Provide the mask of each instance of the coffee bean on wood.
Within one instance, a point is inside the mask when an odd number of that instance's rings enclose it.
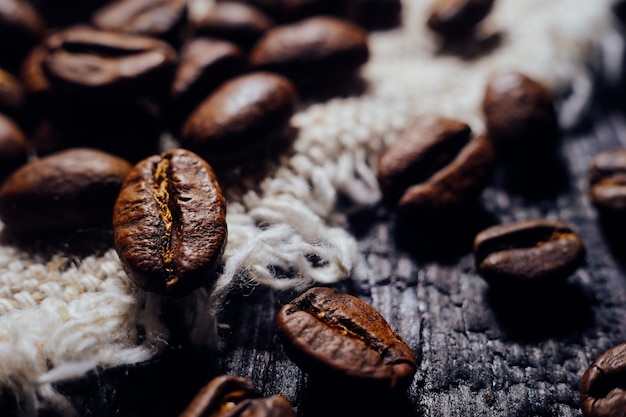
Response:
[[[522,73],[513,71],[502,71],[493,74],[488,80],[482,103],[482,107],[488,133],[494,142],[498,155],[504,162],[519,165],[531,164],[539,158],[544,158],[552,155],[559,140],[559,126],[552,93],[540,82]]]
[[[622,149],[614,149],[597,154],[593,159],[589,171],[589,194],[591,201],[602,213],[613,217],[617,220],[617,216],[626,215],[626,150]]]
[[[477,235],[474,242],[474,250],[475,264],[478,271],[491,285],[503,287],[524,287],[554,284],[564,281],[584,262],[585,250],[583,242],[570,226],[563,222],[544,219],[534,219],[490,227]]]
[[[199,105],[184,123],[180,138],[183,146],[199,154],[212,164],[221,165],[236,163],[253,155],[258,156],[260,151],[265,147],[273,134],[285,129],[295,109],[297,94],[295,88],[289,80],[276,74],[258,72],[240,76],[225,83]]]
[[[377,176],[381,189],[387,200],[402,213],[418,215],[418,213],[451,210],[456,209],[475,200],[491,178],[494,160],[493,144],[485,134],[472,138],[471,128],[465,123],[452,119],[436,116],[424,116],[419,118],[397,138],[397,139],[381,156],[377,169]]]
[[[320,88],[321,85],[344,81],[356,74],[358,70],[369,58],[367,34],[359,27],[345,20],[324,16],[310,18],[290,24],[271,28],[259,41],[250,52],[250,63],[253,68],[279,73],[284,75],[300,87],[309,87]]]
[[[24,165],[12,173],[6,180],[0,189],[0,218],[3,222],[7,231],[16,234],[33,234],[97,226],[110,228],[113,205],[126,175],[132,167],[127,161],[104,152],[91,149],[72,149],[51,155]]]
[[[185,149],[176,149],[148,158],[136,164],[126,178],[115,204],[113,215],[114,245],[125,270],[135,284],[145,290],[168,296],[183,296],[195,289],[212,283],[215,279],[227,239],[226,204],[216,177],[210,165],[197,155]]]
[[[580,396],[582,413],[586,417],[624,417],[626,408],[626,343],[622,343],[611,348],[597,357],[584,373],[580,383]]]
[[[354,388],[361,387],[366,390],[372,389],[382,394],[406,389],[412,381],[416,368],[416,361],[412,350],[391,328],[381,314],[368,304],[354,296],[330,288],[316,287],[308,290],[288,304],[282,307],[277,317],[277,328],[280,339],[286,352],[292,360],[312,377],[319,379],[321,383],[331,385],[344,383]]]
[[[265,398],[261,398],[255,389],[252,381],[246,378],[237,377],[232,375],[224,375],[215,378],[205,385],[193,399],[187,408],[178,417],[296,417],[295,411],[290,403],[284,397],[277,395]]]

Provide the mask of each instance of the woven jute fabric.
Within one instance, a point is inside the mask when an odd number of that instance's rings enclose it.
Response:
[[[369,34],[371,58],[362,69],[362,88],[350,94],[321,99],[305,99],[292,119],[294,139],[288,148],[261,164],[252,174],[245,170],[230,173],[223,189],[228,201],[228,238],[223,269],[215,285],[174,301],[141,291],[129,281],[114,250],[101,242],[111,242],[107,231],[78,231],[57,241],[35,242],[27,246],[5,237],[0,246],[0,388],[15,395],[23,415],[36,415],[40,407],[52,407],[70,416],[73,412],[69,400],[53,390],[53,383],[80,377],[90,370],[140,362],[154,357],[166,347],[171,333],[159,312],[172,304],[182,312],[180,324],[190,331],[190,343],[205,346],[216,345],[216,318],[222,302],[233,288],[266,285],[279,290],[318,283],[330,283],[351,277],[359,258],[355,238],[346,230],[346,218],[351,211],[379,202],[380,194],[374,172],[379,155],[416,116],[433,113],[465,121],[477,132],[484,130],[480,106],[487,76],[499,69],[517,69],[546,84],[555,93],[562,128],[574,127],[585,111],[600,79],[606,82],[619,75],[621,63],[608,58],[621,55],[622,39],[608,0],[500,0],[471,40],[453,47],[445,46],[424,26],[432,1],[404,0],[401,27]]]

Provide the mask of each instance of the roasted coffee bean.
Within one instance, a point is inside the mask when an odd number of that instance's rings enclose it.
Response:
[[[41,38],[46,27],[45,23],[37,11],[28,1],[22,0],[2,0],[0,3],[0,40],[0,65],[11,68],[16,68],[30,48],[34,46]]]
[[[553,99],[551,92],[539,82],[521,73],[512,71],[494,73],[489,79],[483,99],[482,106],[488,133],[494,142],[498,156],[508,163],[521,164],[530,164],[539,156],[553,153],[558,142],[559,136],[559,126]]]
[[[25,136],[17,124],[4,115],[0,114],[0,183],[11,173],[17,168],[27,162],[27,141]]]
[[[191,24],[194,36],[204,36],[213,37],[230,41],[245,49],[249,48],[266,32],[274,25],[273,20],[265,14],[256,8],[246,3],[230,2],[225,2],[221,3],[216,3],[204,12],[193,16]]]
[[[584,373],[580,383],[580,396],[582,413],[586,417],[624,417],[626,408],[626,343],[622,343],[611,348],[597,357]]]
[[[229,78],[233,78],[241,73],[244,68],[243,52],[235,45],[229,42],[212,39],[197,38],[191,41],[181,51],[179,63],[171,90],[171,103],[168,108],[168,117],[174,126],[175,131],[179,130],[184,119],[189,116],[199,103],[221,84]]]
[[[306,19],[292,24],[274,27],[267,32],[254,47],[250,54],[250,63],[255,68],[283,74],[301,88],[310,88],[314,85],[317,90],[320,86],[341,82],[356,74],[358,70],[369,58],[367,35],[361,28],[347,21],[330,17],[320,16]]]
[[[292,360],[313,378],[319,378],[328,384],[345,383],[352,387],[359,387],[365,390],[373,389],[382,394],[406,389],[412,380],[416,369],[416,361],[412,351],[400,337],[394,332],[386,321],[372,306],[353,296],[333,289],[319,287],[310,289],[288,304],[282,307],[277,317],[277,330],[286,352]]]
[[[475,265],[479,273],[492,285],[504,287],[522,287],[548,285],[560,283],[570,276],[584,262],[585,252],[584,244],[570,226],[562,222],[542,219],[537,219],[490,227],[477,235],[474,242]]]
[[[277,21],[282,22],[291,22],[316,15],[324,14],[325,15],[334,15],[343,7],[343,0],[235,0],[237,3],[242,1],[251,5],[267,14]],[[229,2],[233,0],[216,0],[219,2]]]
[[[591,201],[599,210],[602,214],[613,216],[617,219],[621,215],[626,215],[626,150],[622,149],[618,149],[599,153],[595,156],[592,161],[589,172],[589,193]]]
[[[45,40],[47,52],[42,62],[43,71],[52,88],[62,93],[77,97],[126,97],[147,94],[153,95],[167,88],[173,75],[177,58],[176,53],[167,43],[148,37],[100,31],[83,26],[77,26],[54,33]]]
[[[32,234],[91,227],[111,227],[111,218],[114,203],[123,181],[131,166],[127,161],[103,152],[91,149],[73,149],[54,154],[24,165],[12,173],[5,181],[0,189],[0,218],[4,223],[6,230],[14,234]]]
[[[434,32],[440,35],[445,39],[455,39],[466,35],[474,29],[490,12],[495,0],[437,0],[433,5],[427,20],[427,26]]]
[[[187,13],[187,0],[117,0],[96,11],[92,17],[92,22],[95,27],[103,30],[156,37],[176,41],[180,30],[186,19]]]
[[[400,212],[413,215],[422,211],[431,212],[456,209],[476,199],[491,177],[494,159],[492,143],[484,134],[473,138],[470,127],[464,123],[451,119],[435,116],[423,116],[415,121],[381,156],[377,169],[377,176],[383,193],[388,201],[396,207]]]
[[[295,411],[292,406],[284,397],[277,395],[266,398],[260,398],[251,380],[229,375],[224,375],[213,379],[197,394],[189,405],[179,417],[278,417],[296,417]]]
[[[273,74],[260,72],[243,75],[226,82],[197,107],[185,122],[181,134],[181,142],[183,146],[199,154],[212,164],[220,165],[237,162],[251,155],[258,155],[259,151],[265,147],[272,134],[285,128],[295,109],[297,94],[294,86],[286,78]]]
[[[136,164],[126,178],[114,207],[113,218],[114,241],[116,250],[128,275],[135,284],[145,290],[168,296],[183,296],[202,285],[209,285],[214,281],[227,238],[226,205],[215,175],[210,165],[197,155],[184,149],[175,149],[148,158]]]

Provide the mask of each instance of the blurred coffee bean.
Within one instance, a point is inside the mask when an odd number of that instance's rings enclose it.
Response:
[[[412,350],[392,329],[384,318],[370,305],[356,297],[330,288],[315,287],[308,290],[290,303],[283,306],[277,316],[277,331],[286,353],[301,368],[320,383],[332,390],[338,386],[344,388],[345,395],[383,395],[405,390],[411,383],[416,370],[416,362]]]
[[[477,235],[474,242],[474,250],[475,264],[478,271],[492,286],[503,288],[526,288],[559,284],[571,275],[584,262],[585,250],[583,242],[570,226],[562,222],[543,219],[536,219],[489,227]]]
[[[495,0],[436,0],[431,9],[427,21],[427,26],[434,32],[438,34],[445,39],[450,40],[459,38],[468,35],[490,12]]]
[[[19,120],[26,112],[26,91],[25,87],[20,80],[8,72],[0,68],[0,112]]]
[[[129,173],[116,200],[113,212],[114,245],[125,271],[133,282],[144,290],[167,296],[181,297],[198,288],[213,283],[227,241],[226,204],[212,167],[196,154],[184,149],[175,149],[145,159],[136,164]]]
[[[535,158],[553,154],[559,139],[559,126],[553,98],[551,92],[543,85],[537,81],[521,73],[513,71],[504,71],[493,74],[488,81],[482,103],[482,108],[488,133],[494,142],[499,157],[506,163],[517,165],[531,165]]]
[[[167,110],[167,116],[175,131],[179,130],[182,123],[190,114],[196,106],[223,82],[240,74],[244,68],[244,61],[243,52],[235,45],[229,42],[212,39],[199,38],[191,41],[183,47],[171,90],[171,102]]]
[[[626,409],[626,343],[621,343],[607,350],[597,357],[589,366],[583,375],[580,384],[580,398],[583,417],[623,417]]]
[[[180,31],[187,17],[187,0],[117,0],[96,11],[91,20],[94,26],[103,30],[156,37],[174,42],[179,41]]]
[[[273,20],[262,12],[249,4],[236,2],[225,2],[214,4],[204,12],[192,17],[191,24],[193,36],[201,36],[212,37],[229,41],[234,43],[244,49],[248,49],[269,29],[274,25]]]
[[[269,30],[254,47],[250,55],[250,62],[253,68],[279,73],[290,79],[299,87],[306,87],[319,89],[321,85],[329,85],[342,82],[353,76],[369,57],[367,34],[359,27],[347,21],[329,17],[320,16],[307,19],[289,25],[279,26]]]
[[[206,416],[223,417],[295,417],[296,413],[292,406],[284,397],[277,395],[266,398],[260,398],[251,380],[230,375],[225,375],[214,378],[202,388],[189,405],[179,417],[202,417]]]
[[[383,193],[401,214],[412,216],[424,211],[440,214],[459,208],[474,201],[491,178],[494,161],[494,153],[491,141],[484,133],[473,138],[469,126],[456,120],[435,116],[424,116],[416,120],[381,156],[377,170],[377,176]]]
[[[604,215],[608,215],[613,220],[621,220],[621,224],[626,224],[626,149],[618,149],[599,153],[593,159],[589,171],[589,194],[591,201],[598,210]]]
[[[367,29],[385,29],[397,26],[401,23],[402,5],[400,0],[346,0],[346,11],[341,15],[354,22],[360,26]]]
[[[35,152],[40,156],[75,147],[87,147],[99,149],[123,158],[133,163],[158,152],[163,125],[159,118],[160,114],[150,103],[138,102],[130,102],[122,103],[99,100],[91,102],[59,102],[46,112],[46,117],[38,123],[31,136]]]
[[[11,173],[17,168],[27,162],[27,139],[17,124],[3,114],[0,114],[0,183]]]
[[[131,97],[143,94],[155,95],[169,86],[177,59],[176,53],[167,43],[148,37],[100,31],[84,26],[76,26],[52,34],[45,39],[46,55],[42,62],[43,71],[52,89],[59,93],[75,97]]]
[[[236,163],[252,155],[259,156],[259,152],[265,148],[273,134],[284,130],[295,110],[297,95],[295,88],[289,80],[276,74],[258,72],[240,76],[225,83],[199,105],[184,123],[180,138],[183,146],[201,155],[210,163],[218,166]]]
[[[0,219],[4,224],[6,231],[13,234],[35,234],[97,226],[110,228],[113,206],[125,177],[131,167],[127,161],[103,152],[91,149],[73,149],[54,154],[42,159],[31,162],[17,169],[7,178],[0,189]]]
[[[46,28],[45,23],[35,8],[26,0],[1,0],[0,5],[0,66],[7,68],[16,69],[23,58],[27,53],[41,38]]]

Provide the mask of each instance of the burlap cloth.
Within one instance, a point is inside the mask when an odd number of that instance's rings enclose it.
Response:
[[[15,394],[23,415],[35,415],[40,407],[52,407],[70,416],[73,412],[67,399],[54,391],[52,383],[82,376],[93,368],[135,363],[155,357],[167,344],[170,331],[160,318],[164,303],[173,303],[185,312],[182,319],[191,333],[191,344],[215,345],[216,314],[225,296],[235,286],[269,285],[278,289],[348,279],[358,258],[355,239],[345,230],[347,212],[377,202],[380,196],[373,169],[382,150],[418,115],[432,113],[449,116],[468,122],[477,132],[483,129],[479,106],[487,77],[494,69],[518,69],[550,86],[557,96],[562,128],[574,127],[588,104],[598,80],[618,77],[621,63],[608,57],[621,57],[622,40],[610,10],[611,0],[499,0],[473,41],[458,49],[441,48],[437,39],[425,29],[426,12],[432,1],[405,0],[402,27],[370,35],[371,59],[361,72],[366,90],[356,95],[303,103],[291,121],[298,134],[290,150],[264,167],[264,177],[240,176],[224,190],[228,200],[229,239],[224,258],[224,270],[212,290],[201,289],[181,300],[168,300],[140,291],[129,282],[114,250],[105,244],[86,249],[80,247],[100,236],[103,242],[110,242],[109,232],[79,231],[59,242],[44,242],[27,248],[5,238],[0,248],[0,389]]]

